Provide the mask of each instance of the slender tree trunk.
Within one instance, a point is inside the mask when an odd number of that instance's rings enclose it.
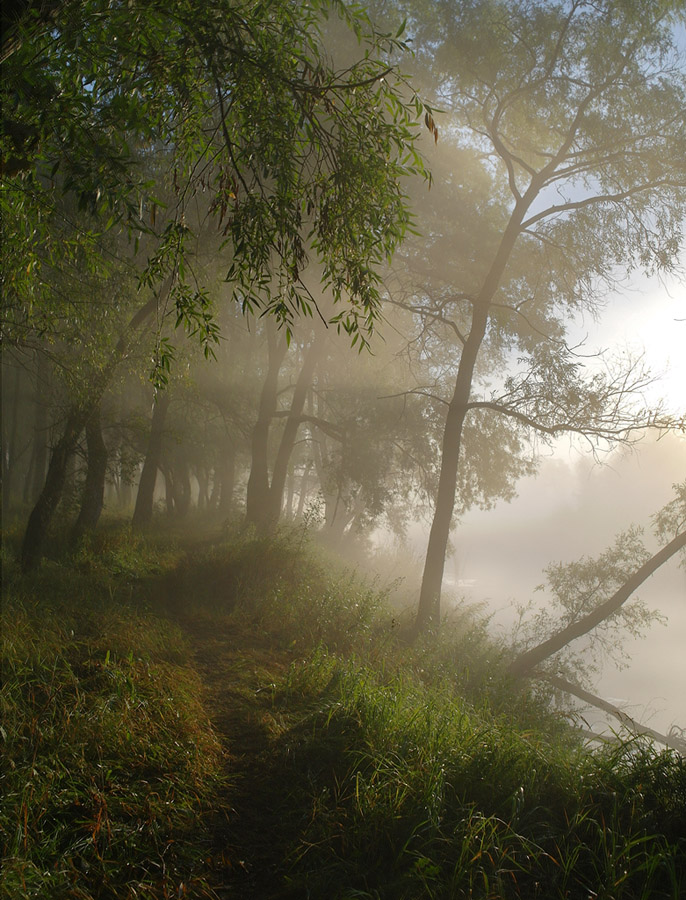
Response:
[[[154,493],[158,469],[160,468],[164,427],[170,400],[169,392],[165,390],[157,394],[152,416],[151,427],[145,459],[139,482],[132,522],[133,529],[138,531],[148,526],[151,522],[153,513]]]
[[[441,465],[435,511],[430,534],[414,631],[415,637],[431,624],[440,623],[440,600],[445,558],[455,500],[459,459],[464,422],[466,417],[476,361],[488,326],[490,306],[515,245],[525,213],[539,192],[540,175],[533,179],[527,191],[516,203],[497,250],[473,305],[471,329],[462,349],[454,393],[449,408],[444,432]]]
[[[195,469],[196,478],[198,482],[198,511],[207,510],[210,504],[209,497],[209,471],[204,465],[198,465]]]
[[[175,499],[174,501],[175,491],[172,469],[168,466],[163,466],[162,469],[165,481],[165,503],[167,516],[172,517],[175,511]]]
[[[185,518],[189,511],[191,503],[191,488],[190,471],[188,461],[186,457],[183,453],[179,453],[177,459],[176,464],[173,468],[174,506],[174,510],[177,517],[181,518]]]
[[[293,504],[295,489],[295,478],[294,465],[290,464],[288,469],[287,488],[284,509],[284,515],[286,519],[290,521],[293,517]]]
[[[287,348],[285,336],[278,338],[275,325],[269,323],[267,327],[269,360],[267,373],[261,392],[257,421],[253,429],[251,443],[252,447],[251,468],[247,487],[246,506],[246,524],[256,526],[259,531],[268,530],[270,501],[269,475],[268,466],[268,442],[270,425],[277,406],[277,398],[278,376]]]
[[[275,461],[269,493],[269,507],[267,521],[268,527],[272,528],[278,523],[283,502],[283,496],[289,463],[295,443],[308,390],[311,386],[315,368],[323,349],[323,341],[318,341],[315,337],[307,350],[295,387],[290,409]]]
[[[8,423],[3,408],[3,412],[2,485],[2,509],[5,513],[9,512],[12,498],[12,485],[17,454],[18,407],[19,403],[20,373],[18,365],[14,372],[14,389],[12,395],[12,405]],[[5,428],[6,425],[10,426],[6,432]]]
[[[36,396],[34,416],[34,429],[31,462],[27,475],[24,496],[26,502],[34,502],[39,495],[45,479],[48,456],[48,443],[47,436],[48,428],[47,407],[40,397]]]
[[[44,485],[40,495],[29,518],[21,549],[20,557],[22,570],[26,572],[35,567],[41,557],[46,536],[53,515],[61,498],[67,475],[68,464],[74,452],[80,435],[88,418],[88,412],[80,409],[73,409],[69,414],[63,433],[52,452]]]
[[[233,506],[233,499],[235,483],[235,468],[236,454],[235,447],[231,441],[227,440],[219,471],[220,484],[219,489],[220,493],[218,507],[219,511],[224,515],[229,515]]]
[[[47,367],[46,362],[42,354],[38,353],[36,357],[36,367],[34,391],[34,413],[33,436],[30,465],[27,474],[24,489],[24,503],[34,503],[40,494],[45,479],[48,456],[48,407],[43,395],[47,380]]]
[[[620,609],[623,604],[640,586],[649,577],[661,566],[675,554],[686,547],[686,530],[678,535],[629,577],[621,587],[609,598],[585,616],[565,627],[559,632],[535,647],[521,654],[510,665],[508,671],[514,677],[526,676],[534,667],[578,638],[586,634]]]
[[[456,494],[457,477],[463,428],[468,408],[468,404],[475,365],[486,330],[488,319],[487,306],[474,311],[470,333],[463,348],[454,392],[447,414],[442,447],[441,466],[435,510],[428,544],[415,629],[418,634],[431,625],[440,622],[440,600],[446,553]]]
[[[87,471],[80,511],[71,536],[72,542],[76,542],[88,531],[94,531],[100,518],[103,506],[108,454],[102,434],[101,419],[101,405],[97,404],[85,424],[87,448]]]
[[[307,497],[309,485],[309,478],[312,466],[312,462],[309,458],[305,464],[305,465],[300,484],[297,510],[295,515],[296,519],[300,519],[303,515],[305,503]]]

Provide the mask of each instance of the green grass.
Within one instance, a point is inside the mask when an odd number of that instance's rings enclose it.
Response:
[[[198,828],[198,813],[210,803],[221,776],[221,749],[201,700],[201,684],[190,664],[188,646],[178,627],[147,610],[140,596],[143,582],[130,580],[136,571],[147,577],[149,567],[132,542],[119,536],[97,555],[80,554],[63,567],[49,562],[34,576],[24,579],[7,566],[2,616],[3,689],[1,694],[3,767],[0,830],[3,846],[2,896],[9,898],[175,897],[184,883],[201,895],[204,834]]]
[[[638,740],[589,752],[542,695],[507,680],[508,649],[488,639],[486,622],[473,610],[462,608],[439,632],[409,647],[402,617],[389,607],[389,592],[352,574],[312,547],[301,532],[285,531],[268,541],[245,533],[190,547],[182,538],[141,540],[117,529],[86,544],[63,563],[52,559],[31,577],[19,576],[7,554],[3,619],[2,743],[4,760],[0,828],[4,849],[2,889],[6,897],[140,898],[205,897],[409,900],[456,898],[677,900],[686,894],[686,761]],[[202,678],[193,663],[190,642],[199,650]]]
[[[593,754],[535,731],[523,732],[508,718],[490,716],[455,697],[451,690],[428,686],[411,677],[379,680],[378,673],[355,661],[340,661],[321,651],[294,668],[275,702],[290,705],[308,699],[312,711],[286,739],[294,769],[289,780],[311,785],[309,822],[292,854],[289,878],[309,890],[311,896],[389,898],[528,897],[680,898],[686,888],[686,768],[682,759],[671,753],[657,753],[646,745],[622,744],[609,753]]]

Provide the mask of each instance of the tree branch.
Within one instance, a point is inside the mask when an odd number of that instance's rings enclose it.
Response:
[[[524,677],[536,666],[578,638],[586,634],[620,609],[623,604],[651,575],[680,550],[686,547],[686,530],[677,535],[664,547],[645,563],[609,598],[584,617],[570,624],[554,635],[535,647],[519,655],[510,665],[508,669],[509,674],[516,678]]]
[[[683,756],[686,756],[686,741],[676,737],[663,734],[638,722],[612,703],[589,692],[580,686],[567,681],[559,676],[546,675],[544,679],[555,687],[580,699],[587,703],[608,713],[617,719],[624,726],[635,734],[650,737],[676,751]],[[606,740],[603,736],[585,732],[585,735],[597,740]]]
[[[669,179],[645,183],[624,191],[614,193],[600,194],[585,198],[579,201],[573,201],[551,206],[522,222],[521,229],[526,230],[539,221],[561,213],[583,209],[589,206],[606,202],[611,203],[618,203],[638,194],[654,189],[668,187],[674,187],[683,188],[685,184]]]

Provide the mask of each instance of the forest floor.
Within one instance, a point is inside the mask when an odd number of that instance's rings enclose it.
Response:
[[[226,784],[210,827],[213,841],[210,882],[218,897],[251,900],[273,900],[300,896],[300,892],[284,888],[284,869],[294,835],[288,826],[293,814],[292,799],[284,796],[283,772],[278,744],[287,722],[275,718],[271,693],[275,681],[286,674],[294,655],[275,647],[258,634],[234,627],[236,623],[188,620],[179,622],[191,641],[195,663],[206,690],[206,707],[224,748]]]
[[[295,534],[266,542],[243,536],[220,546],[170,547],[115,532],[65,565],[53,559],[30,577],[8,567],[0,618],[3,665],[0,741],[11,763],[1,774],[0,843],[6,843],[0,887],[1,900],[142,898],[175,900],[455,900],[548,900],[594,896],[624,900],[681,900],[686,894],[686,768],[680,756],[631,740],[591,753],[583,748],[564,719],[499,675],[502,653],[486,639],[481,622],[466,615],[423,643],[408,647],[383,592],[346,572],[338,573]]]

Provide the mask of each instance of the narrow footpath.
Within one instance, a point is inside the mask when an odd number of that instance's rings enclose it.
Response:
[[[275,752],[275,745],[284,731],[285,724],[273,708],[272,693],[274,682],[286,672],[293,656],[267,645],[256,635],[214,622],[201,623],[185,620],[182,626],[192,642],[196,667],[205,685],[207,710],[224,746],[227,783],[210,825],[213,841],[209,881],[217,897],[248,900],[296,900],[303,895],[300,890],[289,888],[287,880],[288,856],[293,845],[292,818],[292,800],[284,789],[288,776],[283,765],[283,752]]]

